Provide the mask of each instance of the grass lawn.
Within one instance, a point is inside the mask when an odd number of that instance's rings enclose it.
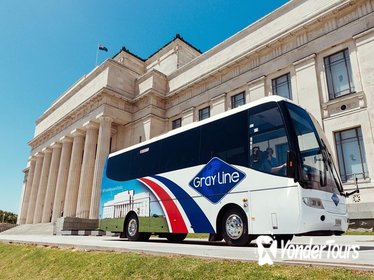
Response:
[[[316,268],[304,266],[297,266],[277,265],[260,267],[256,263],[221,260],[211,260],[199,258],[176,256],[159,256],[131,253],[99,252],[95,251],[85,252],[72,249],[64,249],[0,243],[0,279],[127,279],[220,279],[340,279],[374,279],[374,273],[344,269],[322,268]]]
[[[207,239],[208,241],[209,235],[210,234],[202,233],[189,233],[187,236],[187,238],[192,238],[203,239]]]
[[[347,235],[374,235],[374,233],[372,230],[371,232],[367,231],[363,232],[361,231],[348,231],[344,234]]]

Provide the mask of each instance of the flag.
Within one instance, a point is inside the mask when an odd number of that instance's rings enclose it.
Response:
[[[100,44],[98,48],[100,48],[98,49],[106,52],[108,52],[108,50],[105,46]]]

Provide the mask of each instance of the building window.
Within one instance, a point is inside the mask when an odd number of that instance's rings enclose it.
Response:
[[[241,93],[235,95],[231,97],[231,100],[232,108],[236,108],[240,106],[245,104],[246,103],[245,100],[245,92],[241,92]]]
[[[206,107],[204,108],[199,110],[199,121],[202,120],[203,120],[210,117],[210,107]]]
[[[272,85],[273,95],[276,95],[284,97],[290,99],[292,99],[291,85],[290,74],[288,73],[272,80]]]
[[[348,50],[349,49],[344,50],[324,58],[324,62],[325,66],[329,97],[330,100],[348,94],[352,93],[355,91],[352,79],[352,72]]]
[[[179,118],[177,119],[172,121],[172,129],[175,129],[181,127],[181,118]]]
[[[335,133],[335,140],[339,166],[340,174],[343,182],[353,180],[355,174],[358,179],[364,179],[368,177],[368,170],[366,161],[365,150],[363,141],[362,132],[360,127],[355,128]]]

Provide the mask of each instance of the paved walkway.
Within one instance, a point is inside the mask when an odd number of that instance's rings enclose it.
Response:
[[[169,243],[165,239],[157,238],[152,238],[147,242],[132,242],[116,237],[72,236],[34,235],[11,235],[4,232],[0,236],[0,241],[5,242],[11,242],[35,244],[64,247],[71,247],[89,250],[121,251],[140,252],[151,254],[165,255],[186,255],[203,257],[257,262],[259,258],[259,252],[256,244],[253,243],[246,247],[232,247],[228,246],[223,242],[210,243],[205,240],[197,239],[187,239],[181,243]],[[374,235],[368,236],[312,237],[295,237],[291,244],[300,248],[293,248],[289,251],[285,251],[282,258],[282,250],[278,249],[275,258],[271,258],[276,262],[298,264],[307,264],[322,265],[370,270],[374,270]],[[308,258],[308,254],[304,255],[296,255],[295,251],[301,248],[306,248],[309,244],[316,245],[323,245],[330,244],[337,245],[343,251],[338,259],[333,259],[333,255],[325,248],[320,256],[315,259]],[[360,246],[357,250],[357,259],[354,258],[353,249],[346,253],[353,246]]]

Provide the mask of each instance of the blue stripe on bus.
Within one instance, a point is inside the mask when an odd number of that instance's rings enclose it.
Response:
[[[172,181],[164,177],[158,176],[151,176],[164,184],[173,194],[179,202],[183,208],[195,232],[202,233],[215,233],[214,229],[208,219],[204,213],[198,205],[182,188]]]

